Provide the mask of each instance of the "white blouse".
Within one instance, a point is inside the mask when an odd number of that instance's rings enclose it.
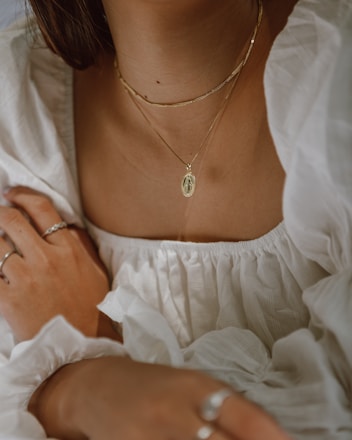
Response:
[[[61,365],[84,358],[127,353],[137,360],[199,369],[226,381],[247,397],[261,405],[297,440],[352,439],[352,75],[352,2],[348,0],[300,0],[272,48],[265,72],[265,88],[270,128],[278,154],[286,172],[284,195],[284,221],[263,237],[245,242],[196,243],[137,239],[117,236],[100,229],[85,220],[81,208],[75,171],[72,98],[72,70],[48,50],[40,40],[33,43],[22,22],[0,33],[0,187],[26,185],[49,194],[65,221],[87,226],[99,247],[100,253],[113,278],[112,289],[98,308],[123,325],[124,345],[105,339],[87,339],[60,317],[53,319],[33,340],[17,344],[5,320],[0,318],[0,439],[46,439],[42,426],[26,410],[27,401],[36,387]]]

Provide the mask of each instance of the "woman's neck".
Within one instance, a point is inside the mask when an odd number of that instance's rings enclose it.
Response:
[[[138,91],[153,101],[169,102],[192,98],[205,92],[220,83],[230,72],[243,55],[243,50],[254,28],[257,15],[257,0],[223,0],[219,1],[209,0],[103,0],[104,5],[117,51],[119,68],[125,79]]]

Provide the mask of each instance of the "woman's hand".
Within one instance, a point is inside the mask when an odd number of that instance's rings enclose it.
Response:
[[[19,341],[33,337],[43,325],[56,315],[61,314],[78,329],[88,336],[96,336],[101,324],[108,330],[107,320],[99,312],[96,306],[104,297],[109,289],[108,275],[98,257],[94,246],[87,233],[77,228],[64,228],[43,238],[41,236],[49,227],[62,221],[48,198],[27,188],[17,187],[7,192],[5,197],[14,207],[0,207],[0,229],[6,234],[6,238],[0,236],[0,259],[15,245],[20,253],[13,253],[4,263],[2,269],[3,277],[0,281],[0,312],[9,323]],[[30,222],[24,217],[23,212],[30,218]]]
[[[202,419],[200,410],[203,402],[210,394],[223,388],[225,385],[199,372],[157,365],[139,363],[127,358],[117,357],[107,357],[81,361],[64,367],[55,374],[32,399],[30,409],[41,422],[50,436],[72,440],[88,439],[93,440],[198,440],[202,438],[212,440],[289,440],[272,419],[256,406],[235,393],[226,399],[220,408],[218,417],[212,422],[206,422]],[[207,437],[197,436],[198,429],[207,425],[215,430]]]

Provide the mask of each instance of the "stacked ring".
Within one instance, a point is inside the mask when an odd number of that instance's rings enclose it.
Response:
[[[218,418],[220,410],[225,400],[233,394],[232,390],[228,388],[223,388],[218,391],[211,394],[206,398],[201,407],[200,411],[200,415],[203,420],[210,422],[214,422]]]
[[[209,395],[208,395],[201,405],[199,414],[202,419],[207,422],[215,422],[219,415],[222,406],[225,400],[229,397],[233,395],[233,391],[229,388],[223,388]],[[212,435],[215,432],[216,428],[210,424],[203,424],[198,430],[193,440],[208,440]]]

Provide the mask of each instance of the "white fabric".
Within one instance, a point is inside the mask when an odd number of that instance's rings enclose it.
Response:
[[[25,0],[0,0],[0,29],[4,28],[10,24],[17,19],[18,19],[24,15],[25,7]]]
[[[61,318],[54,319],[34,340],[16,346],[5,320],[0,321],[0,439],[35,439],[46,438],[42,428],[24,409],[29,396],[36,386],[62,364],[86,357],[126,351],[135,359],[201,369],[228,382],[251,399],[264,406],[294,438],[302,440],[352,439],[351,391],[352,387],[352,27],[352,2],[348,0],[300,0],[283,31],[275,42],[266,68],[265,87],[270,127],[279,156],[287,173],[284,195],[284,222],[260,239],[239,243],[187,243],[133,239],[114,236],[88,223],[88,227],[98,244],[102,257],[113,277],[113,288],[99,308],[113,319],[123,323],[125,344],[83,338]],[[44,47],[30,45],[21,25],[1,33],[0,61],[1,106],[0,111],[0,187],[23,184],[47,193],[54,200],[64,220],[83,223],[75,175],[72,117],[72,71]]]

